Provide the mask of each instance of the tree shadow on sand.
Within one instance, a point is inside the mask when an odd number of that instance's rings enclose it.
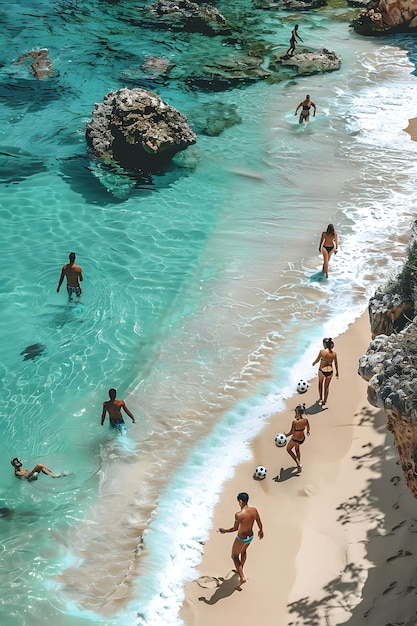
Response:
[[[417,626],[415,608],[410,600],[417,594],[417,575],[412,565],[413,551],[417,552],[417,520],[413,518],[411,498],[397,465],[397,454],[390,435],[386,430],[386,417],[381,410],[378,414],[365,407],[360,412],[358,425],[386,434],[384,444],[376,446],[371,442],[364,444],[352,458],[355,462],[355,470],[368,469],[372,473],[363,490],[340,504],[337,509],[340,513],[338,521],[342,526],[364,523],[368,525],[365,560],[373,565],[368,568],[350,558],[348,545],[346,549],[346,563],[340,574],[323,587],[321,598],[302,597],[287,606],[292,619],[288,621],[288,626],[319,626],[336,623],[341,626],[392,626],[397,623],[406,626]]]
[[[239,577],[236,571],[232,570],[226,577],[212,577],[204,576],[197,580],[200,587],[211,589],[215,588],[213,595],[209,598],[202,596],[198,598],[200,601],[210,605],[214,605],[220,600],[224,599],[232,595],[236,591],[241,591],[239,584]]]

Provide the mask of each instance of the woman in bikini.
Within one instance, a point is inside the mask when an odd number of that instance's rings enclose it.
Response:
[[[323,338],[323,349],[320,350],[318,355],[313,364],[314,367],[320,360],[318,375],[318,381],[319,399],[318,401],[321,406],[325,406],[327,401],[329,391],[329,387],[333,374],[333,363],[334,363],[337,379],[339,376],[337,354],[333,349],[334,345],[332,338]],[[323,394],[323,387],[324,389],[324,397]]]
[[[291,430],[286,435],[287,437],[291,436],[286,448],[288,453],[296,463],[298,471],[302,471],[300,447],[305,440],[305,434],[304,432],[307,428],[307,435],[310,436],[310,427],[308,419],[304,416],[306,415],[305,405],[298,405],[295,409],[295,414],[294,419],[292,422]]]
[[[319,246],[319,252],[321,252],[323,256],[323,266],[322,270],[328,279],[328,268],[329,260],[334,251],[336,254],[338,250],[338,236],[334,229],[333,224],[329,224],[326,231],[322,232],[321,238]]]
[[[310,100],[310,95],[306,95],[306,99],[300,103],[297,107],[294,115],[296,116],[300,107],[301,109],[299,119],[299,123],[305,122],[308,123],[310,118],[310,109],[312,106],[314,110],[313,115],[314,117],[316,114],[316,107],[315,103]]]

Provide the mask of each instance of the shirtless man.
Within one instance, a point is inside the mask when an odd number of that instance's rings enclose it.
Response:
[[[299,120],[300,125],[302,122],[308,123],[310,118],[310,109],[312,106],[314,110],[313,113],[314,118],[316,114],[316,107],[315,103],[310,100],[310,95],[306,95],[306,99],[300,103],[297,107],[294,115],[296,116],[300,107],[301,109]]]
[[[247,555],[247,549],[253,539],[253,527],[255,520],[258,527],[258,536],[260,540],[264,536],[262,523],[258,512],[255,507],[249,507],[248,503],[249,497],[247,493],[243,492],[238,494],[237,499],[241,510],[235,514],[235,523],[230,529],[218,528],[221,534],[237,531],[237,536],[233,543],[231,556],[239,576],[239,586],[246,582],[243,570]]]
[[[81,295],[82,291],[80,284],[80,281],[83,281],[82,271],[81,267],[75,264],[75,260],[76,256],[74,252],[69,253],[69,264],[65,264],[62,268],[61,274],[56,292],[59,293],[62,284],[65,276],[67,280],[67,290],[70,301],[74,294],[78,297]]]
[[[16,477],[20,479],[35,480],[38,478],[39,473],[44,473],[42,474],[48,475],[53,478],[58,478],[66,474],[60,474],[56,475],[54,472],[44,465],[39,463],[30,471],[24,468],[23,469],[22,461],[17,457],[16,457],[10,461],[14,468],[14,472]]]
[[[291,33],[290,46],[285,54],[283,58],[290,57],[294,55],[296,44],[298,39],[302,42],[303,42],[302,38],[299,36],[298,31],[298,25],[297,23]]]
[[[109,394],[110,400],[103,403],[103,408],[101,420],[101,425],[103,425],[105,420],[106,414],[109,413],[110,427],[114,429],[118,429],[122,432],[122,426],[125,422],[124,421],[121,412],[121,408],[130,417],[133,423],[135,423],[135,419],[133,415],[126,405],[124,401],[116,399],[116,389],[111,388],[113,389],[109,389]]]

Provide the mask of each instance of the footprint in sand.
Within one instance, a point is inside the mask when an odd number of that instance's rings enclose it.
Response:
[[[386,562],[389,562],[401,557],[410,556],[412,556],[412,553],[406,550],[399,550],[395,556],[390,557],[386,559]]]

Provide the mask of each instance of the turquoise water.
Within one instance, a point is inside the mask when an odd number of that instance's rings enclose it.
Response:
[[[300,20],[306,45],[325,46],[342,54],[342,70],[323,76],[288,78],[277,84],[259,83],[214,94],[185,85],[190,66],[213,56],[240,52],[240,43],[173,31],[151,29],[140,11],[143,3],[21,2],[2,7],[1,127],[0,216],[4,241],[1,280],[2,385],[3,389],[1,503],[11,511],[0,519],[3,540],[0,621],[8,626],[48,623],[64,626],[88,624],[179,624],[183,582],[193,575],[210,522],[210,512],[222,484],[237,463],[249,455],[246,445],[294,388],[297,379],[315,374],[309,366],[324,335],[336,335],[366,308],[369,294],[398,269],[404,255],[416,201],[416,146],[402,130],[416,113],[412,104],[417,94],[411,38],[368,40],[355,36],[344,21],[332,21],[330,10],[295,16],[272,11],[255,11],[245,2],[217,6],[229,18],[249,25],[254,37],[286,48],[292,18]],[[197,144],[181,155],[165,175],[135,183],[127,177],[115,196],[101,184],[86,156],[84,132],[94,106],[110,89],[139,85],[153,90],[188,117],[191,128],[198,126],[202,108],[217,102],[234,106],[242,121],[215,138],[199,133]],[[100,426],[102,402],[113,385],[137,417],[123,438]],[[65,291],[55,294],[61,268],[73,249],[85,275],[80,306],[68,306]],[[317,249],[320,232],[332,220],[341,236],[341,252],[331,260],[329,281],[316,280],[321,264]],[[48,47],[56,78],[36,83],[26,64],[12,64],[21,54],[38,47]],[[56,481],[42,475],[35,484],[16,481],[8,461],[17,454],[30,469],[38,460],[69,475]],[[176,66],[170,81],[140,69],[148,56],[165,56]],[[308,91],[319,108],[309,127],[299,127],[293,110]],[[40,356],[24,360],[26,346],[43,345]],[[248,491],[257,489],[249,476]]]

